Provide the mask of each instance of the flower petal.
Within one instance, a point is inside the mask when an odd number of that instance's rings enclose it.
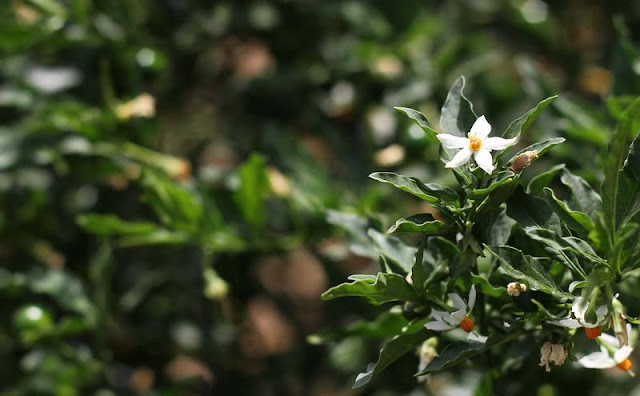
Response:
[[[449,149],[464,148],[469,146],[469,139],[464,137],[455,136],[450,134],[442,133],[436,135],[437,139],[441,142],[444,148]]]
[[[507,139],[502,138],[498,137],[491,137],[484,140],[482,146],[487,149],[492,150],[502,150],[516,143],[517,138]]]
[[[558,326],[570,328],[577,328],[582,327],[582,324],[576,320],[572,319],[568,318],[570,319],[564,319],[556,321],[549,321],[548,323]]]
[[[472,285],[470,291],[468,299],[468,312],[472,311],[475,305],[476,299],[476,294],[475,285]]]
[[[460,311],[453,312],[450,317],[450,324],[453,326],[457,326],[463,321],[466,316],[466,311],[464,310],[458,310]]]
[[[605,305],[598,307],[596,310],[597,322],[600,323],[604,321],[605,317],[608,312],[608,310],[607,306],[603,306]]]
[[[452,326],[444,322],[440,321],[433,321],[425,324],[425,327],[430,330],[439,331],[445,331],[453,329],[456,326]]]
[[[449,293],[448,296],[451,301],[456,309],[459,310],[465,311],[466,309],[466,305],[463,299],[456,293]]]
[[[458,152],[453,158],[452,160],[445,164],[446,169],[447,168],[455,168],[460,166],[468,162],[471,157],[472,153],[468,148],[464,148]]]
[[[604,333],[600,335],[600,339],[604,342],[610,346],[614,348],[618,348],[619,347],[619,343],[617,338],[611,335]]]
[[[577,361],[578,363],[587,368],[602,369],[610,368],[616,365],[615,361],[606,353],[600,352],[596,352],[585,356]]]
[[[446,319],[444,318],[449,318],[450,314],[449,312],[436,310],[432,310],[431,313],[432,317],[437,321],[443,321]]]
[[[627,359],[630,355],[633,350],[634,349],[629,346],[623,346],[614,353],[614,360],[616,363],[620,363]]]
[[[480,334],[476,334],[475,332],[470,332],[467,337],[467,341],[473,342],[486,343],[488,336],[484,336]]]
[[[475,160],[478,166],[483,169],[486,173],[491,174],[495,168],[492,163],[492,158],[491,154],[489,150],[483,148],[475,152]]]
[[[584,320],[585,315],[588,308],[588,302],[584,301],[583,301],[582,297],[576,297],[572,305],[572,311],[577,319],[580,320]]]
[[[474,135],[481,139],[485,138],[490,134],[491,130],[491,125],[487,121],[484,115],[483,115],[476,120],[471,128],[470,133],[472,135]]]

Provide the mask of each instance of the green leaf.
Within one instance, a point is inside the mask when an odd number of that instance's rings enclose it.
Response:
[[[375,228],[375,224],[369,219],[355,214],[336,211],[334,210],[326,210],[326,221],[330,224],[338,226],[347,231],[350,241],[350,247],[354,254],[364,257],[368,257],[374,259],[378,257],[375,244],[372,239],[368,234],[369,228]]]
[[[437,134],[437,130],[433,129],[431,125],[425,116],[421,113],[416,110],[410,108],[402,107],[393,107],[398,111],[404,114],[411,119],[416,122],[418,126],[420,126],[426,134],[435,137]]]
[[[322,294],[321,298],[324,300],[329,300],[342,297],[353,296],[365,297],[370,303],[377,305],[392,301],[408,301],[419,302],[420,299],[413,286],[408,283],[403,275],[384,273],[378,273],[375,280],[365,279],[355,280],[349,283],[344,283],[331,288]]]
[[[637,141],[638,131],[637,126],[640,114],[640,98],[638,98],[625,112],[617,126],[605,157],[604,166],[604,178],[601,195],[603,202],[604,221],[606,225],[610,240],[614,240],[617,231],[620,227],[636,210],[640,192],[640,185],[638,177],[638,164],[637,143],[630,151],[633,141]]]
[[[435,235],[444,233],[449,229],[448,225],[439,220],[435,220],[432,214],[427,213],[419,214],[397,220],[393,226],[389,228],[388,233],[405,232],[409,232],[422,233],[430,235]]]
[[[264,227],[266,220],[266,213],[264,200],[270,192],[270,185],[267,173],[265,168],[266,162],[263,156],[256,154],[252,154],[248,160],[238,168],[237,173],[241,184],[234,194],[234,198],[244,217],[254,232],[258,232]]]
[[[539,158],[543,155],[553,147],[564,142],[566,140],[563,138],[551,138],[544,141],[535,143],[517,152],[507,163],[507,165],[511,165],[517,156],[526,152],[531,151],[537,151],[537,158]]]
[[[510,341],[519,337],[522,333],[518,331],[508,334],[491,334],[488,338],[485,343],[477,342],[455,342],[447,345],[429,365],[426,369],[414,375],[419,376],[440,371],[453,366],[469,359],[489,349]]]
[[[425,184],[416,178],[400,175],[390,172],[377,172],[369,175],[371,179],[395,186],[400,189],[426,201],[432,204],[438,204],[442,206],[441,201],[454,205],[457,205],[459,201],[459,196],[454,190],[440,186],[440,185],[431,183]]]
[[[159,227],[155,224],[148,222],[134,222],[123,220],[114,215],[90,214],[77,216],[76,222],[86,231],[93,234],[106,236],[115,235],[132,235],[149,234],[157,231]]]
[[[370,339],[377,339],[391,337],[401,333],[403,328],[409,323],[400,312],[383,311],[374,321],[357,321],[348,325],[345,329],[331,329],[307,336],[307,342],[313,345],[318,345],[351,336],[355,336]]]
[[[576,275],[578,275],[584,279],[588,276],[580,263],[575,253],[577,253],[573,247],[580,246],[576,243],[569,247],[569,242],[562,240],[562,238],[556,234],[546,229],[531,229],[526,232],[528,236],[541,244],[543,248],[549,257],[556,260],[564,265]],[[598,257],[591,248],[588,249],[593,252],[593,256]]]
[[[473,104],[464,96],[463,91],[465,84],[465,79],[462,75],[454,83],[451,87],[441,111],[440,126],[443,133],[459,136],[466,137],[477,117],[473,110]]]
[[[534,289],[553,295],[560,298],[571,298],[570,294],[560,290],[551,276],[548,269],[543,266],[541,259],[523,254],[520,250],[507,246],[500,246],[498,247],[487,247],[487,250],[497,259],[501,269],[515,280],[524,281]]]
[[[479,287],[481,293],[493,297],[500,297],[507,296],[507,291],[506,287],[495,287],[489,283],[489,281],[482,275],[471,274],[471,282],[475,285]]]
[[[600,197],[589,185],[584,179],[572,173],[567,169],[563,169],[561,175],[560,179],[563,184],[568,187],[571,193],[571,196],[568,202],[569,207],[577,211],[587,214],[592,219],[596,219],[602,208],[602,201]]]
[[[507,139],[519,137],[523,132],[527,130],[532,123],[533,123],[540,113],[543,110],[551,104],[559,96],[555,95],[547,98],[538,103],[538,105],[514,121],[510,124],[502,135],[502,137]]]
[[[507,202],[507,215],[512,218],[525,230],[531,227],[542,228],[548,228],[558,233],[562,232],[560,220],[547,202],[543,199],[526,194],[520,187]]]
[[[388,263],[392,264],[404,275],[408,274],[415,259],[416,248],[408,245],[399,238],[386,234],[384,234],[374,229],[369,229],[368,234],[373,241],[378,253],[384,257]]]
[[[502,245],[507,243],[511,234],[511,230],[516,221],[509,217],[506,213],[506,207],[493,207],[479,217],[473,227],[473,231],[480,241],[489,245]]]
[[[475,189],[470,192],[468,197],[469,199],[480,200],[482,199],[498,188],[511,184],[514,180],[515,173],[509,170],[499,171],[495,176],[490,179],[490,184],[485,188],[481,188]]]
[[[565,202],[558,199],[550,188],[546,187],[543,189],[544,197],[552,209],[565,223],[569,228],[585,238],[588,237],[589,233],[595,229],[595,224],[587,214],[577,211],[572,210]]]
[[[560,164],[553,167],[548,170],[537,175],[530,180],[525,191],[529,194],[533,195],[537,195],[541,193],[544,187],[547,187],[560,171],[565,168],[565,164]]]
[[[423,328],[415,333],[403,334],[391,339],[380,351],[377,363],[370,363],[366,371],[358,375],[352,388],[358,388],[367,384],[381,372],[394,362],[407,353],[411,352],[423,342],[431,336],[431,332]]]

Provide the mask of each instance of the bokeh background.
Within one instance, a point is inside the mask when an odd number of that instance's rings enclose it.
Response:
[[[432,378],[427,385],[413,379],[418,357],[407,355],[367,388],[351,391],[352,379],[376,357],[384,336],[358,323],[384,311],[354,299],[324,304],[319,294],[354,272],[375,272],[378,264],[376,247],[359,232],[363,222],[381,225],[418,210],[416,200],[366,178],[373,171],[391,170],[446,184],[454,181],[438,162],[438,144],[393,109],[394,105],[418,108],[436,125],[448,87],[460,74],[467,78],[466,94],[497,131],[549,95],[561,95],[522,140],[521,145],[558,135],[569,140],[534,165],[539,169],[563,163],[597,187],[601,176],[597,170],[617,116],[631,97],[640,93],[640,1],[452,0],[448,1],[320,0],[3,0],[0,6],[0,350],[0,395],[473,395],[480,376],[462,367]],[[517,366],[500,392],[539,395],[640,394],[629,378],[562,367],[547,375],[537,364],[537,349],[516,346]]]

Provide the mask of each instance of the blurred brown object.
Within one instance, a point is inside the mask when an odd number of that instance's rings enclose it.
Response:
[[[246,42],[240,43],[232,49],[232,67],[236,76],[241,78],[250,79],[258,77],[275,64],[274,59],[268,47],[263,42],[256,40],[251,40]]]
[[[609,92],[611,87],[613,78],[611,72],[604,68],[596,66],[589,66],[580,73],[579,79],[581,88],[585,91],[592,94],[605,95]]]
[[[129,383],[131,389],[140,394],[146,392],[151,389],[154,383],[155,379],[155,375],[154,371],[150,368],[145,366],[141,366],[136,368],[132,374],[130,378]]]
[[[177,355],[172,361],[165,366],[165,374],[173,381],[177,381],[195,377],[200,377],[210,384],[214,383],[214,375],[204,363],[194,358],[184,355]]]
[[[41,15],[36,9],[32,7],[27,5],[20,1],[14,0],[12,4],[13,11],[19,21],[24,24],[31,25],[35,23],[40,19]]]
[[[253,299],[249,302],[247,311],[248,329],[247,333],[243,334],[241,344],[244,354],[249,357],[258,358],[268,355],[280,354],[292,348],[295,342],[295,332],[292,326],[278,309],[273,302],[264,297],[258,297]]]

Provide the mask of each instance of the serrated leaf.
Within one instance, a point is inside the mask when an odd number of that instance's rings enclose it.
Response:
[[[329,300],[342,297],[353,296],[365,297],[370,303],[377,305],[392,301],[408,301],[419,302],[420,299],[416,291],[406,280],[404,276],[396,274],[384,273],[378,273],[374,281],[366,279],[355,280],[349,283],[344,283],[331,288],[321,295],[322,300]]]
[[[393,226],[389,228],[388,233],[406,232],[419,233],[430,235],[436,235],[441,234],[447,231],[449,227],[441,221],[434,219],[433,215],[427,213],[419,214],[397,220]]]
[[[358,388],[367,384],[381,372],[394,362],[407,353],[412,351],[423,342],[430,337],[432,333],[426,329],[422,329],[414,333],[404,334],[398,336],[390,340],[380,351],[377,363],[369,364],[366,371],[358,375],[352,388]]]
[[[533,123],[540,113],[543,110],[551,104],[559,96],[555,95],[547,98],[538,103],[538,105],[514,121],[510,124],[502,135],[502,137],[508,139],[513,138],[517,138]]]
[[[520,336],[522,332],[516,332],[509,334],[491,334],[488,338],[485,343],[477,342],[455,342],[447,345],[429,365],[425,370],[414,375],[417,376],[423,375],[440,371],[465,361],[489,349],[510,341]]]
[[[537,175],[530,180],[525,191],[529,194],[533,195],[537,195],[541,193],[544,187],[547,187],[551,181],[555,178],[560,171],[565,168],[565,164],[560,164],[553,167],[548,170]]]
[[[390,172],[377,172],[369,175],[371,179],[395,186],[403,191],[407,192],[432,204],[440,204],[442,207],[441,201],[454,205],[457,205],[459,201],[459,196],[454,190],[432,183],[425,184],[416,178],[397,174]]]
[[[624,221],[629,218],[630,214],[636,210],[640,193],[640,185],[637,171],[639,161],[635,143],[633,151],[630,150],[633,142],[638,140],[638,131],[637,126],[640,116],[640,98],[638,98],[624,113],[616,128],[604,160],[604,178],[601,195],[603,202],[604,219],[610,239],[614,240],[616,233]],[[625,164],[628,164],[625,172]]]
[[[402,107],[393,107],[398,111],[404,114],[411,119],[416,122],[416,123],[424,132],[433,137],[437,136],[437,131],[433,129],[431,125],[427,119],[423,114],[416,110],[410,108]]]
[[[523,280],[533,288],[560,298],[571,298],[571,295],[559,289],[549,272],[548,268],[545,268],[539,259],[534,257],[523,254],[520,250],[507,246],[501,246],[497,247],[487,247],[487,250],[497,259],[501,269],[515,280]]]

